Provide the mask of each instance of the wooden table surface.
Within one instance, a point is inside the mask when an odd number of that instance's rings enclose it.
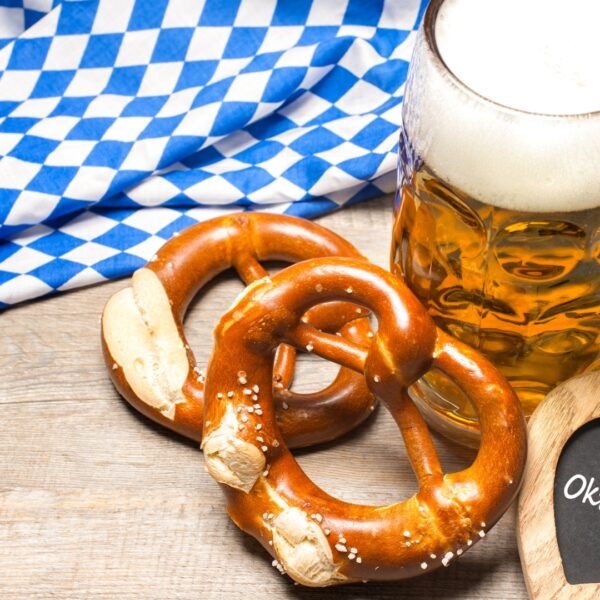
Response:
[[[250,598],[310,600],[365,599],[513,599],[527,598],[516,547],[514,506],[488,536],[451,566],[412,580],[396,583],[373,583],[321,590],[304,588],[279,575],[258,543],[236,529],[224,512],[222,492],[205,472],[198,448],[137,415],[114,390],[105,371],[99,343],[99,316],[108,296],[127,284],[123,279],[28,304],[0,313],[0,597],[4,600],[33,600],[38,599],[201,600]],[[335,444],[296,453],[303,468],[321,487],[345,500],[373,504],[394,502],[413,494],[417,487],[400,437],[389,415],[380,408],[367,423]],[[391,199],[382,198],[325,217],[318,221],[345,236],[373,261],[387,267],[391,220]],[[220,277],[194,304],[185,325],[198,361],[206,361],[211,348],[211,327],[242,286],[233,277]],[[301,360],[294,388],[304,392],[321,386],[335,371],[322,360],[312,357]],[[435,437],[445,471],[459,470],[472,459],[472,452]]]

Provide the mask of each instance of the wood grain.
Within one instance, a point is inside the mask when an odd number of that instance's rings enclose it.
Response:
[[[74,599],[165,600],[247,599],[249,595],[274,599],[318,600],[457,599],[521,599],[527,597],[516,550],[514,510],[510,511],[483,541],[446,569],[410,581],[393,584],[369,584],[322,590],[300,588],[278,574],[256,541],[239,532],[224,513],[222,493],[205,472],[199,449],[137,415],[114,391],[105,372],[99,345],[99,316],[106,299],[126,282],[116,281],[24,305],[0,314],[0,583],[0,597],[4,600]],[[337,443],[297,453],[302,466],[319,485],[349,501],[387,504],[412,494],[416,485],[394,422],[383,410],[378,410],[364,426]],[[345,236],[376,263],[387,267],[391,224],[391,198],[383,198],[324,217],[319,221]],[[211,327],[242,286],[237,280],[221,276],[194,304],[185,325],[198,360],[206,360],[211,348]],[[300,361],[296,386],[301,391],[319,388],[337,370],[313,358]],[[459,470],[472,459],[472,452],[435,438],[446,471]]]
[[[572,598],[579,600],[592,600],[600,598],[600,584],[587,584],[571,585],[566,580],[558,545],[554,515],[554,483],[557,466],[563,447],[573,433],[586,423],[600,416],[600,405],[598,401],[598,390],[600,386],[600,372],[593,372],[570,379],[552,391],[534,413],[529,424],[529,452],[522,490],[519,498],[518,543],[528,591],[533,600],[568,600]]]

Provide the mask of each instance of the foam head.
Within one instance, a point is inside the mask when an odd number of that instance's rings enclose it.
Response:
[[[418,34],[405,97],[404,124],[414,150],[439,177],[481,201],[517,210],[567,211],[600,206],[600,173],[596,166],[600,157],[600,112],[600,85],[596,59],[600,54],[600,38],[594,31],[600,19],[600,3],[594,0],[491,0],[444,0],[436,14],[431,11],[423,22],[433,35],[427,37],[422,27]]]

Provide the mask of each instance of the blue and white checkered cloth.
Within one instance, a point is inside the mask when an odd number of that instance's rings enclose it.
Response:
[[[312,217],[342,206],[393,190],[403,90],[416,27],[425,7],[425,0],[87,0],[0,0],[0,309],[33,297],[125,275],[142,266],[173,233],[191,224],[242,207]]]

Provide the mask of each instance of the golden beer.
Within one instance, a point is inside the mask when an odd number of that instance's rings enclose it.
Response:
[[[427,307],[439,326],[452,335],[485,353],[510,381],[528,415],[553,387],[571,376],[597,366],[600,355],[600,211],[593,209],[563,213],[526,213],[500,208],[472,199],[441,181],[423,165],[410,182],[404,182],[394,230],[393,268],[404,275],[406,282]],[[445,409],[459,418],[474,419],[473,409],[459,397]]]
[[[532,98],[520,89],[500,104],[480,94],[493,89],[499,82],[478,81],[476,67],[460,65],[471,58],[456,47],[456,25],[465,22],[465,10],[471,19],[501,19],[509,0],[482,2],[492,13],[476,13],[475,0],[433,0],[417,40],[406,91],[400,145],[399,185],[391,258],[393,271],[403,277],[442,329],[484,353],[509,378],[528,416],[551,389],[573,375],[600,366],[600,178],[598,174],[600,113],[579,113],[587,101],[600,108],[600,95],[580,98],[581,80],[572,93],[562,81],[561,98]],[[432,422],[462,442],[477,430],[477,418],[470,403],[454,385],[433,371],[412,390]],[[457,76],[459,72],[469,79],[469,86]],[[538,102],[537,112],[531,112],[531,102]],[[454,73],[442,58],[455,66]]]

